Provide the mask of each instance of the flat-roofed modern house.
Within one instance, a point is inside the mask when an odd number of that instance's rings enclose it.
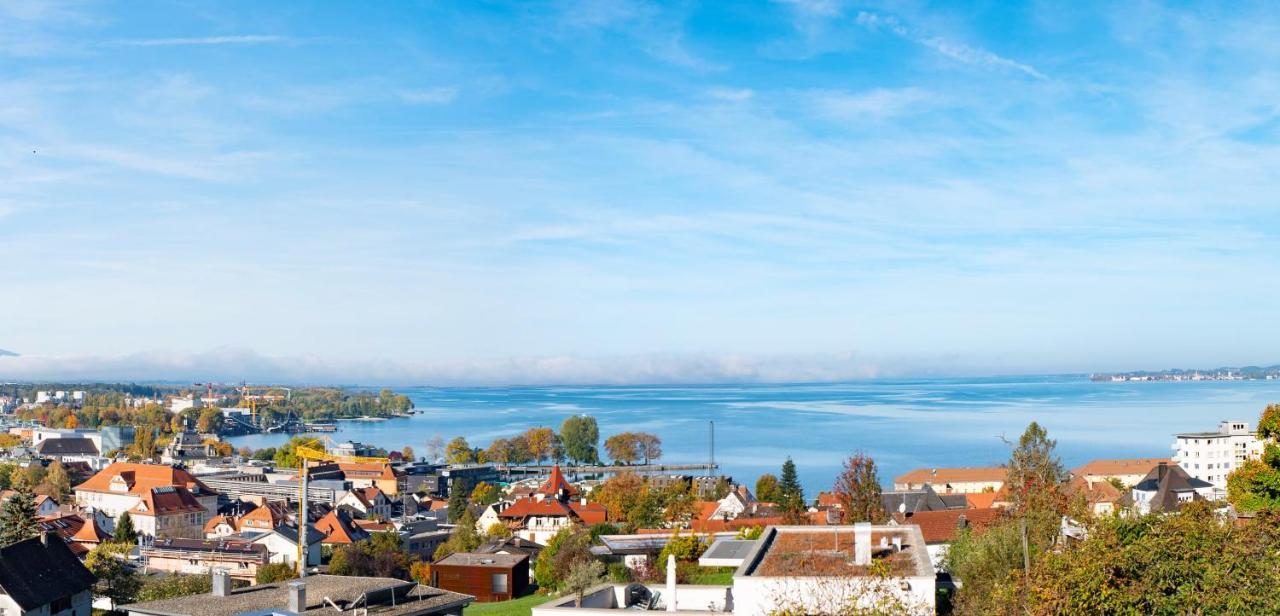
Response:
[[[478,602],[505,601],[525,595],[529,584],[529,556],[522,554],[455,553],[431,565],[431,577],[432,585],[443,589],[475,596]]]
[[[731,587],[717,586],[676,585],[673,576],[667,585],[603,584],[586,592],[581,607],[575,607],[577,596],[558,599],[533,608],[532,616],[611,614],[618,610],[667,610],[679,614],[730,613],[739,616],[762,616],[775,613],[808,614],[848,613],[875,607],[895,613],[934,614],[936,605],[936,574],[922,533],[917,525],[889,526],[858,524],[850,526],[770,526],[759,539],[747,543],[734,539],[719,541],[708,550],[712,563],[737,566]]]
[[[464,608],[473,601],[474,597],[392,578],[321,575],[316,575],[289,582],[265,584],[233,589],[230,578],[224,571],[214,570],[212,593],[178,597],[125,605],[118,608],[132,616],[199,616],[286,615],[333,616],[338,613],[374,616],[461,616]]]
[[[1261,456],[1264,444],[1247,422],[1235,420],[1221,422],[1216,432],[1193,432],[1176,434],[1172,448],[1176,451],[1172,460],[1193,478],[1210,483],[1218,491],[1217,498],[1225,497],[1227,476],[1247,460]]]
[[[919,468],[894,478],[894,491],[920,490],[925,486],[931,486],[938,494],[957,494],[991,492],[998,492],[1004,485],[1007,470],[1002,467],[957,467],[953,468]]]
[[[46,532],[37,537],[24,540],[0,548],[0,613],[10,616],[91,616],[92,587],[96,579],[71,551],[64,541],[52,533]]]

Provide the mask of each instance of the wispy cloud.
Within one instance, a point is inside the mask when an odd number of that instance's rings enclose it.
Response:
[[[238,45],[252,45],[286,43],[293,39],[278,35],[222,35],[220,36],[157,38],[135,39],[121,39],[110,42],[113,45],[135,47],[197,46]]]
[[[451,86],[443,86],[428,89],[418,90],[401,90],[397,93],[399,97],[403,102],[413,104],[434,105],[447,104],[453,102],[459,94],[459,88]]]
[[[930,48],[942,55],[962,63],[984,67],[1014,70],[1039,80],[1048,80],[1047,76],[1031,65],[1003,57],[988,50],[952,41],[942,37],[928,34],[907,26],[894,17],[863,11],[857,15],[856,23],[870,30],[884,30],[903,38]]]
[[[909,87],[897,89],[878,88],[863,92],[854,92],[819,91],[808,94],[814,107],[819,114],[832,119],[845,120],[885,119],[903,114],[915,108],[923,107],[933,99],[931,93],[919,88]]]

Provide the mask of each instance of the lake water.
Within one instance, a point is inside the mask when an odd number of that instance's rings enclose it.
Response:
[[[787,455],[794,458],[808,495],[829,488],[844,458],[858,449],[871,454],[880,466],[882,482],[890,484],[894,476],[916,467],[996,465],[1007,460],[1009,449],[999,438],[1016,439],[1030,420],[1039,421],[1058,442],[1058,451],[1069,468],[1095,458],[1169,456],[1174,432],[1215,429],[1221,420],[1239,419],[1254,423],[1266,403],[1280,401],[1280,381],[1095,383],[1083,377],[1052,377],[886,380],[821,385],[439,388],[401,388],[422,412],[410,418],[373,422],[342,421],[334,440],[352,440],[390,449],[410,445],[422,456],[428,438],[465,436],[473,446],[485,446],[494,438],[513,436],[534,425],[558,426],[568,415],[588,413],[598,419],[602,438],[621,431],[648,431],[662,437],[666,463],[704,463],[709,457],[709,422],[715,421],[715,458],[724,472],[752,486],[758,474],[777,471]],[[230,439],[237,446],[272,447],[289,438],[284,435],[250,435]]]

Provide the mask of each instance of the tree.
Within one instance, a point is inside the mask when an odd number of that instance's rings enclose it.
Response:
[[[323,449],[323,445],[318,438],[297,436],[292,438],[275,451],[274,462],[277,467],[284,468],[300,468],[301,464],[301,460],[297,457],[296,452],[297,447],[301,446],[316,449]]]
[[[545,460],[553,456],[555,447],[556,435],[554,431],[548,427],[534,427],[529,429],[525,432],[525,436],[529,450],[535,461],[540,464]]]
[[[628,513],[635,507],[637,503],[648,491],[647,485],[642,477],[633,472],[623,472],[612,476],[596,487],[590,494],[591,499],[604,506],[609,520],[619,522],[627,520]]]
[[[402,448],[401,454],[404,460],[412,462],[416,459],[415,453],[414,449],[410,446],[407,445]]]
[[[1249,459],[1239,466],[1228,476],[1227,489],[1229,502],[1240,512],[1253,512],[1280,508],[1280,418],[1280,405],[1271,404],[1266,407],[1259,418],[1257,434],[1265,442],[1263,454],[1260,459]]]
[[[54,461],[49,465],[43,483],[54,497],[61,499],[70,494],[70,478],[63,465],[60,461]]]
[[[833,491],[842,508],[842,521],[846,524],[868,521],[877,524],[885,523],[887,517],[881,501],[881,488],[874,460],[861,452],[857,452],[845,461],[842,471],[837,477]]]
[[[143,602],[201,594],[207,594],[211,592],[212,582],[210,575],[170,575],[161,577],[153,577],[144,582],[137,595],[138,601]]]
[[[431,462],[439,461],[443,458],[445,450],[445,444],[444,440],[440,435],[436,434],[429,439],[426,444],[426,451]]]
[[[565,453],[573,460],[578,463],[585,462],[595,462],[598,456],[596,449],[599,438],[599,429],[595,418],[587,415],[567,417],[562,424],[560,432],[560,437],[564,444]]]
[[[0,506],[0,546],[9,545],[39,535],[40,531],[36,521],[36,507],[33,496],[29,492],[19,491]]]
[[[118,543],[129,545],[136,544],[138,537],[137,533],[134,528],[129,511],[124,511],[117,521],[113,536],[114,541]]]
[[[635,434],[629,432],[625,432],[611,436],[605,440],[604,447],[609,457],[619,464],[630,464],[640,459],[641,455],[638,441]]]
[[[504,438],[498,438],[491,442],[490,446],[485,451],[486,457],[489,462],[505,465],[511,463],[511,449],[509,440]]]
[[[445,459],[450,464],[467,464],[476,462],[476,457],[472,448],[464,437],[459,436],[450,441],[446,448]]]
[[[662,457],[662,440],[657,436],[650,433],[640,432],[634,434],[642,457],[646,465]]]
[[[603,563],[594,559],[574,562],[562,582],[563,591],[576,595],[575,605],[581,609],[585,591],[600,583],[604,576],[606,569]]]
[[[579,526],[573,526],[561,530],[548,541],[535,564],[535,578],[540,588],[551,590],[559,590],[572,570],[581,563],[595,559],[590,552],[590,533]]]
[[[983,613],[1002,604],[994,603],[996,597],[1005,597],[1029,563],[1033,566],[1054,544],[1059,534],[1062,517],[1066,512],[1068,503],[1063,483],[1065,472],[1054,453],[1055,443],[1041,426],[1033,421],[1026,429],[1011,453],[1006,475],[1006,486],[1010,495],[1011,505],[1005,518],[980,532],[963,530],[948,550],[946,567],[964,584],[956,596],[956,608],[962,612]]]
[[[268,563],[270,564],[260,566],[255,575],[255,584],[265,584],[283,582],[293,579],[297,577],[296,567],[290,565],[285,563]]]
[[[486,482],[480,481],[471,492],[469,498],[470,503],[476,505],[488,506],[498,501],[500,495],[496,487]]]
[[[1034,564],[1029,577],[1015,576],[1008,584],[998,587],[974,607],[996,609],[1005,614],[1273,614],[1280,603],[1280,572],[1273,557],[1280,549],[1280,519],[1271,510],[1260,514],[1248,524],[1237,526],[1219,519],[1208,501],[1189,502],[1175,513],[1100,518],[1091,524],[1087,538],[1048,552]]]
[[[433,555],[433,559],[438,561],[454,553],[473,551],[481,545],[482,539],[476,531],[476,518],[470,510],[465,510],[457,520],[448,540],[441,544]]]
[[[209,407],[200,411],[196,423],[196,431],[203,433],[212,433],[216,434],[221,432],[224,421],[224,416],[221,410],[215,407]]]
[[[69,414],[64,421],[64,428],[69,429],[75,429],[79,427],[79,422],[77,417],[73,414]]]
[[[804,522],[806,509],[803,490],[799,482],[798,473],[794,462],[789,456],[782,466],[781,477],[778,488],[779,495],[781,500],[779,504],[783,514],[784,521],[789,524],[799,524]]]
[[[755,485],[755,495],[758,500],[762,502],[773,503],[779,503],[782,499],[777,476],[767,473],[759,477]]]
[[[449,497],[447,509],[447,514],[448,520],[452,523],[456,523],[459,518],[468,510],[468,500],[471,490],[469,482],[464,479],[459,478],[452,481],[450,485]]]
[[[134,602],[142,583],[138,576],[126,565],[125,560],[129,547],[121,544],[105,543],[95,547],[86,555],[84,563],[97,579],[94,588],[95,594],[109,598],[113,610],[118,605]]]

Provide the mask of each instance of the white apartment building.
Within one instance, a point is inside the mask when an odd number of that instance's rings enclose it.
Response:
[[[1217,432],[1200,432],[1176,434],[1172,447],[1176,452],[1171,459],[1192,477],[1211,483],[1219,497],[1225,496],[1228,475],[1246,460],[1260,457],[1264,444],[1243,420],[1222,421]]]

